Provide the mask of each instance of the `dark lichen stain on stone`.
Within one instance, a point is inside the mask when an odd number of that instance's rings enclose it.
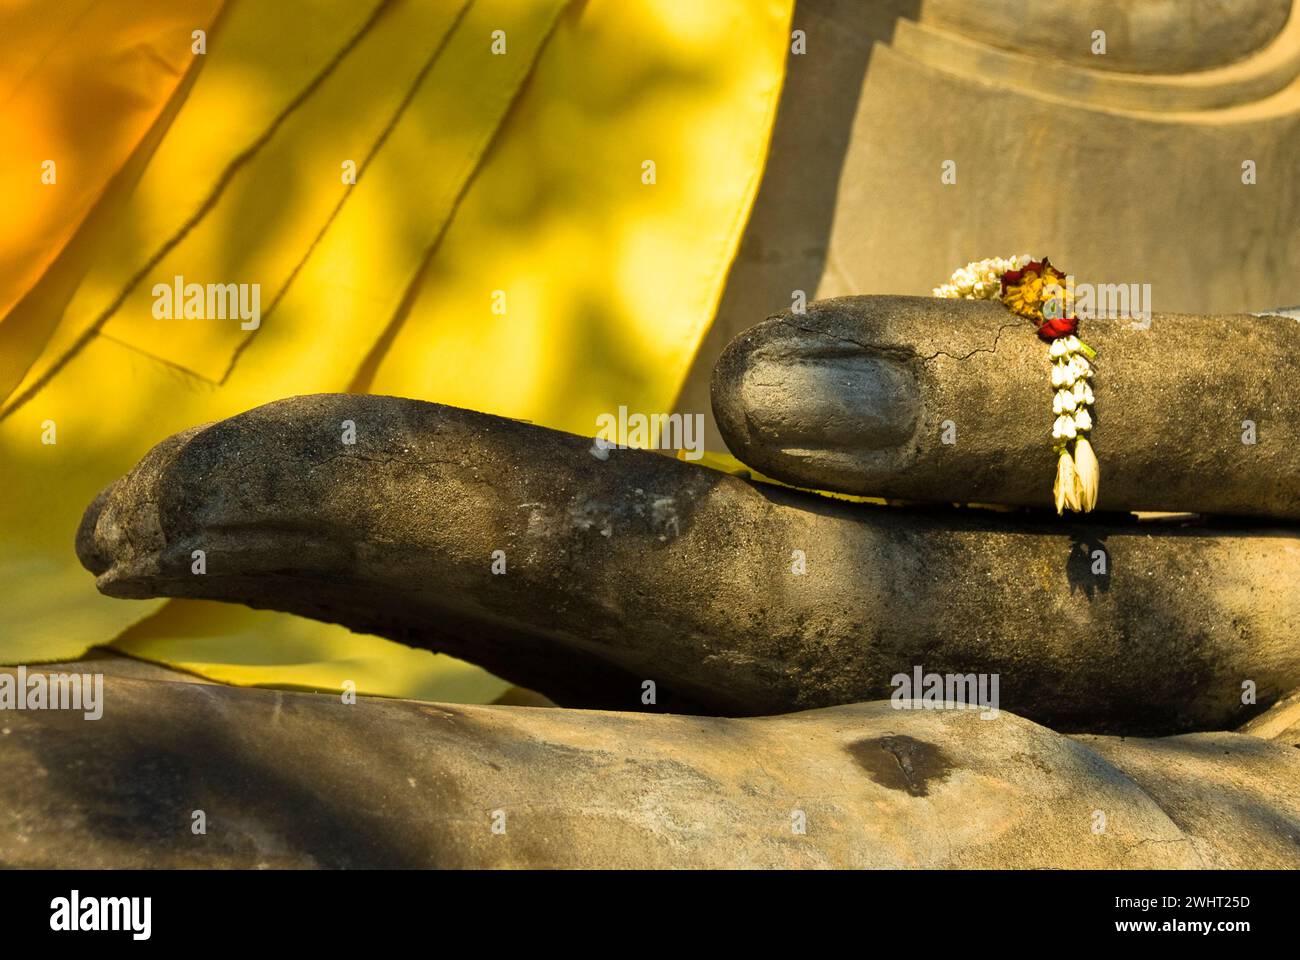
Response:
[[[862,740],[848,745],[845,749],[865,771],[873,781],[889,789],[902,790],[913,796],[927,796],[930,782],[945,779],[953,768],[952,761],[934,744],[903,735],[889,735],[882,737]]]

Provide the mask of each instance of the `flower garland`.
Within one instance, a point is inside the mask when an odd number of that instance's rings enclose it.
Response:
[[[1089,512],[1096,506],[1099,483],[1099,462],[1088,436],[1093,426],[1091,408],[1095,400],[1090,383],[1097,352],[1076,336],[1078,318],[1067,317],[1056,291],[1068,292],[1070,281],[1044,257],[1037,260],[1025,254],[1006,258],[991,258],[971,263],[955,271],[948,282],[932,290],[935,297],[962,299],[998,299],[1014,313],[1032,320],[1040,337],[1049,343],[1055,421],[1052,430],[1053,449],[1058,455],[1056,478],[1053,489],[1055,505],[1059,516],[1066,507],[1075,512]]]

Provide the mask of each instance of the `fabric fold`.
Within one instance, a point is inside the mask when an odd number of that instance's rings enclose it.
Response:
[[[715,306],[760,176],[784,68],[790,1],[626,4],[602,0],[471,0],[439,47],[436,28],[460,8],[391,1],[386,9],[306,3],[248,4],[231,1],[187,96],[96,245],[85,241],[84,268],[52,339],[0,417],[0,450],[7,496],[0,499],[0,662],[59,661],[116,638],[119,650],[227,682],[332,689],[417,698],[492,699],[503,684],[476,668],[334,627],[234,606],[113,600],[98,595],[71,548],[81,514],[98,492],[166,436],[286,396],[343,389],[393,391],[590,432],[594,412],[625,402],[661,410],[671,403]],[[263,313],[255,330],[239,330],[239,322],[155,319],[149,294],[170,273],[197,282],[264,282]],[[344,153],[359,153],[355,185],[338,180]],[[647,158],[658,163],[655,183],[641,181]],[[505,293],[506,312],[493,312],[496,291]]]

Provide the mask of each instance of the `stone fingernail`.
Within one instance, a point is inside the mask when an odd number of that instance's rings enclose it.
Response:
[[[111,552],[105,538],[98,530],[99,519],[116,484],[111,484],[96,496],[84,513],[77,530],[75,540],[75,547],[78,557],[84,568],[97,576],[105,572],[112,564]]]
[[[783,449],[872,451],[891,449],[906,443],[914,433],[921,406],[920,391],[914,372],[900,360],[867,352],[757,355],[750,358],[739,383],[739,401],[753,441]]]

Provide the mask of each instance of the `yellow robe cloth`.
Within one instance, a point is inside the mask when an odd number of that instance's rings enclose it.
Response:
[[[385,9],[379,0],[344,4],[323,3],[319,0],[278,0],[273,4],[231,0],[207,39],[207,53],[195,55],[190,76],[157,143],[147,144],[89,216],[87,224],[62,253],[51,276],[0,323],[0,395],[9,395],[0,407],[0,415],[32,394],[116,308],[118,299],[142,278],[149,265],[195,221],[238,169],[318,87]],[[177,332],[159,329],[155,339],[169,341]],[[231,241],[256,242],[237,232]],[[40,141],[40,130],[26,132]]]
[[[11,309],[48,270],[131,155],[141,144],[194,63],[194,32],[209,30],[222,6],[221,0],[141,0],[134,2],[8,0],[0,3],[0,226],[0,324],[12,326]],[[26,332],[27,348],[16,349],[13,330],[7,329],[0,356],[0,399],[12,387],[58,315]]]
[[[58,290],[21,302],[0,324],[0,362],[22,374],[0,414],[0,663],[61,659],[117,638],[118,649],[229,682],[304,687],[433,699],[490,700],[505,684],[448,658],[294,617],[217,603],[113,600],[99,596],[71,549],[77,521],[94,495],[168,434],[288,395],[353,388],[447,402],[590,434],[603,410],[668,410],[715,308],[762,170],[789,42],[790,0],[587,0],[471,0],[467,3],[318,4],[295,0],[264,4],[227,0],[199,70],[176,96],[169,125],[116,195],[99,205],[63,251]],[[238,321],[156,319],[153,287],[178,275],[188,282],[258,282],[262,290],[260,327],[242,331]],[[48,329],[41,341],[5,341],[6,327],[27,305]],[[281,21],[274,45],[261,34],[267,18]]]

